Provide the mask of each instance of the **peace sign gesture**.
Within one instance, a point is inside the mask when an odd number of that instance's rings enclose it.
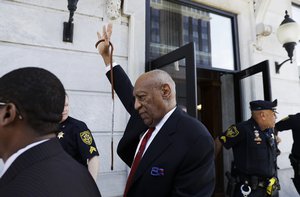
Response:
[[[99,53],[102,57],[104,61],[105,65],[111,64],[110,63],[111,53],[109,49],[110,47],[110,40],[112,33],[112,25],[113,24],[109,23],[106,28],[105,24],[103,27],[102,34],[98,31],[97,33],[98,39],[99,40],[96,44],[96,48],[97,48]]]

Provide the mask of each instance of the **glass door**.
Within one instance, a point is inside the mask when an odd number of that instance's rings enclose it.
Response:
[[[266,100],[271,101],[272,99],[271,85],[269,65],[269,60],[264,61],[259,63],[246,69],[240,71],[235,73],[234,76],[235,98],[235,106],[236,122],[239,122],[243,120],[243,110],[242,106],[249,106],[250,100],[246,99],[254,96],[256,97],[255,100]],[[241,96],[244,95],[244,98]]]
[[[156,59],[152,60],[146,70],[150,70],[159,69],[164,70],[170,74],[176,84],[176,93],[178,106],[182,107],[182,109],[186,111],[190,115],[197,118],[197,104],[196,81],[196,74],[194,45],[193,41],[192,43],[187,44],[172,51]]]

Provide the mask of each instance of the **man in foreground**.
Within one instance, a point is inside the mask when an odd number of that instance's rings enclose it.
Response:
[[[0,78],[0,157],[4,162],[4,167],[0,181],[0,197],[15,197],[19,196],[26,197],[67,197],[65,196],[80,197],[84,196],[91,197],[97,197],[101,196],[96,184],[86,168],[71,158],[62,148],[58,140],[55,136],[64,106],[65,91],[63,86],[57,77],[48,71],[41,68],[28,67],[11,71]]]

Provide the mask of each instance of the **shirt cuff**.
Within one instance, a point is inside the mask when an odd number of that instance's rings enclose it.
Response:
[[[106,72],[107,72],[111,70],[110,64],[106,65],[105,70],[106,68]],[[113,62],[113,67],[115,67],[116,65],[120,65],[115,62]]]

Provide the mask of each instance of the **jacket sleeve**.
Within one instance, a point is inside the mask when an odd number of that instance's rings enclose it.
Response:
[[[275,129],[278,131],[280,131],[292,129],[293,123],[293,118],[291,115],[289,116],[285,118],[284,118],[275,124]]]
[[[136,111],[134,108],[134,102],[135,100],[133,94],[133,86],[130,80],[127,75],[124,71],[120,65],[118,65],[113,67],[113,78],[114,84],[113,82],[115,92],[116,92],[121,101],[123,105],[126,109],[129,114],[132,115],[132,113],[136,113]],[[108,78],[111,83],[111,79],[110,72],[112,71],[108,71],[106,75]]]

